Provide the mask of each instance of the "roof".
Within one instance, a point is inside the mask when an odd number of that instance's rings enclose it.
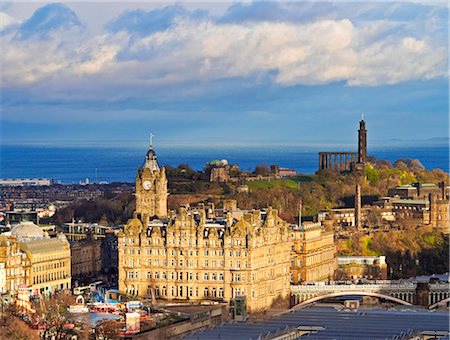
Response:
[[[46,253],[51,253],[57,251],[62,251],[67,249],[68,242],[66,242],[56,238],[51,238],[47,239],[25,242],[20,242],[19,244],[21,250],[27,253],[35,254]]]
[[[30,221],[24,221],[19,224],[13,227],[11,231],[11,235],[17,238],[19,242],[23,239],[41,239],[45,237],[44,231],[38,226],[32,222]]]
[[[288,328],[295,329],[299,327],[314,326],[318,328],[316,332],[311,333],[305,338],[310,339],[389,339],[411,331],[448,331],[448,313],[423,311],[361,310],[356,312],[340,310],[329,307],[314,306],[293,312],[289,312],[282,315],[273,317],[261,322],[249,323],[227,323],[223,325],[188,335],[185,339],[225,339],[244,340],[264,338],[285,332]]]
[[[393,204],[397,203],[398,204],[422,204],[424,205],[429,204],[429,200],[422,200],[404,199],[397,199],[392,201]]]

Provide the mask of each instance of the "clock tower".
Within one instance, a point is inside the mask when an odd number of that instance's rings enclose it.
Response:
[[[167,216],[167,198],[168,194],[167,189],[167,179],[164,167],[159,167],[156,154],[150,141],[150,147],[146,155],[145,162],[142,168],[138,168],[136,179],[136,212],[141,215],[141,219],[145,221],[144,216],[149,217],[154,217],[163,218]]]

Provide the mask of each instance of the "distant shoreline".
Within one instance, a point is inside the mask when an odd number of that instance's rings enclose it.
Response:
[[[0,173],[0,178],[51,178],[67,184],[75,184],[87,178],[91,181],[120,182],[133,182],[137,168],[143,162],[148,146],[144,145],[138,147],[85,147],[17,146],[0,146],[0,160],[1,164]],[[207,146],[197,147],[172,147],[155,145],[159,163],[174,166],[182,164],[187,164],[195,170],[200,170],[204,168],[206,163],[213,159],[226,159],[231,163],[238,164],[243,171],[253,171],[256,165],[263,163],[270,165],[275,164],[287,168],[295,170],[299,173],[312,174],[318,169],[318,151],[355,151],[355,145],[353,148],[336,145],[328,147],[294,147],[290,146],[250,147],[236,147],[232,146],[222,147]],[[449,147],[440,145],[413,147],[393,146],[387,147],[368,146],[368,154],[379,159],[389,160],[392,164],[397,160],[403,158],[419,159],[428,170],[439,168],[449,173]]]

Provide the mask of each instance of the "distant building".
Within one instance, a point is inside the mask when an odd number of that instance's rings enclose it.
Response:
[[[19,245],[15,237],[0,235],[0,293],[4,293],[8,292],[13,293],[17,292],[19,286],[25,282],[25,274],[26,258],[19,248]]]
[[[362,225],[370,227],[388,225],[413,226],[419,226],[430,225],[441,230],[447,234],[450,228],[449,213],[449,188],[444,186],[443,184],[439,185],[424,183],[425,184],[414,183],[416,184],[399,186],[389,190],[389,193],[395,196],[381,197],[371,205],[365,205],[361,210],[361,215]],[[322,222],[329,220],[335,227],[344,229],[348,227],[356,225],[355,212],[355,208],[336,208],[319,211],[318,216],[318,220]]]
[[[53,184],[53,180],[42,178],[23,178],[19,179],[3,178],[4,179],[0,179],[0,186],[49,186]]]
[[[229,165],[227,160],[223,159],[224,160],[212,160],[206,164],[205,171],[205,175],[206,179],[210,182],[230,182],[230,165]]]
[[[26,254],[28,262],[26,269],[26,285],[32,289],[32,294],[42,294],[47,295],[65,289],[71,289],[71,268],[70,247],[69,243],[63,234],[59,234],[57,238],[50,238],[20,243],[20,250]]]
[[[357,169],[361,170],[366,162],[367,158],[367,132],[364,118],[359,122],[358,139],[358,152],[345,152],[341,151],[337,152],[319,152],[319,163],[318,170],[348,171],[352,171]]]
[[[269,208],[264,211],[237,211],[239,219],[233,218],[234,213],[226,210],[237,209],[234,202],[224,202],[223,218],[214,217],[213,207],[192,209],[182,207],[177,215],[173,210],[168,215],[155,213],[152,206],[140,205],[133,218],[124,227],[118,236],[119,272],[119,290],[128,294],[149,298],[154,297],[167,300],[199,302],[206,300],[231,303],[237,298],[245,297],[247,310],[252,313],[265,310],[273,306],[288,306],[290,293],[289,275],[290,251],[289,225],[279,217],[276,210]],[[151,202],[167,199],[167,187],[162,184],[155,186],[155,191],[147,191],[146,199]],[[149,167],[155,167],[151,174],[158,177],[158,170],[155,153],[153,163],[146,162],[141,172],[150,172]],[[143,196],[139,192],[142,181],[136,180],[137,203]]]
[[[94,239],[103,239],[108,231],[116,229],[117,230],[121,228],[118,226],[106,226],[95,223],[71,222],[69,223],[64,223],[62,226],[62,230],[70,242],[71,241],[78,241],[86,238],[88,234],[92,234]]]
[[[77,281],[81,283],[99,276],[102,270],[101,241],[94,239],[93,235],[89,233],[86,238],[78,241],[73,241],[70,243],[71,253],[71,266],[72,280]]]
[[[385,261],[385,256],[338,256],[338,269],[336,275],[336,280],[351,280],[358,279],[362,278],[372,280],[387,280],[387,265]]]
[[[114,276],[118,274],[118,236],[119,230],[115,229],[115,230],[111,229],[106,231],[105,236],[102,240],[101,246],[102,268],[102,272],[107,275]]]
[[[249,188],[248,185],[238,185],[236,188],[236,192],[239,193],[247,193],[249,192]]]
[[[279,168],[277,172],[276,171],[276,176],[281,178],[294,177],[297,175],[296,171],[292,169],[284,168]]]
[[[319,221],[319,223],[304,222],[301,226],[295,226],[291,227],[291,238],[293,241],[291,252],[291,282],[296,284],[307,281],[328,281],[333,280],[337,266],[337,250],[334,238],[334,232],[325,230]]]
[[[18,288],[18,284],[24,284],[30,289],[34,295],[41,294],[49,294],[62,289],[69,289],[71,285],[70,250],[69,243],[64,235],[60,234],[55,238],[49,238],[47,233],[31,222],[25,222],[14,227],[8,235],[0,235],[0,275],[2,267],[6,269],[6,286],[12,291]]]

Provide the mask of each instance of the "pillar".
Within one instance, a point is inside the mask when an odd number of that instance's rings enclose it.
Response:
[[[355,223],[356,229],[360,229],[362,227],[361,224],[361,187],[359,181],[356,185],[355,202],[355,214],[354,212],[355,218]]]
[[[428,283],[426,282],[418,282],[416,288],[416,299],[415,304],[417,305],[424,306],[428,306],[429,304],[430,289]]]

